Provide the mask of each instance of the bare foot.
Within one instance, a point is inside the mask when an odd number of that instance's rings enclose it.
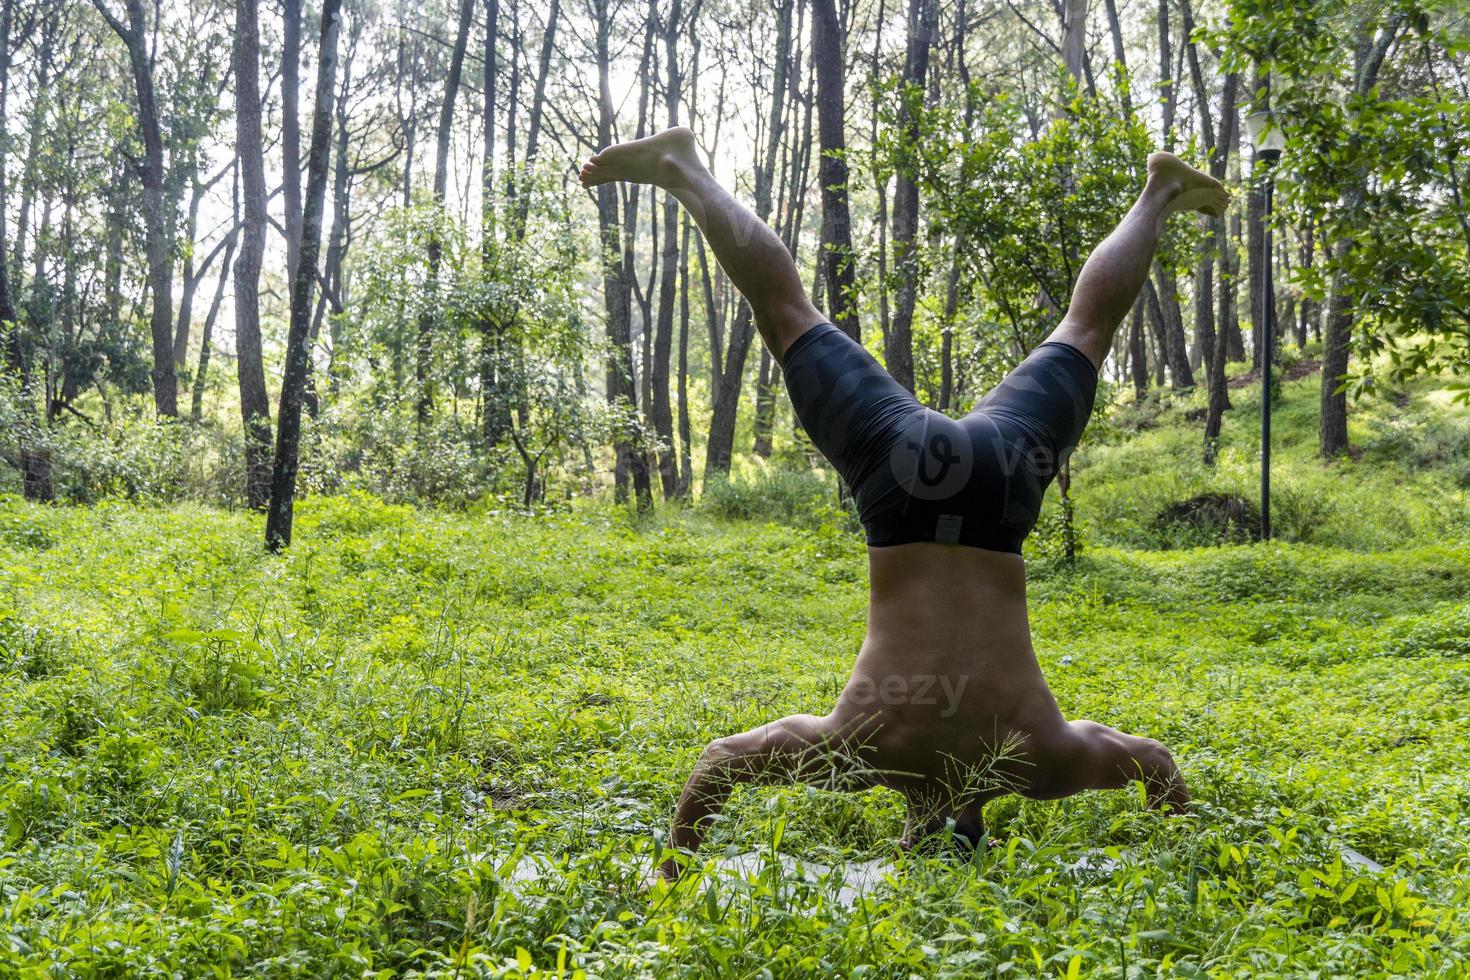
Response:
[[[1207,174],[1190,166],[1170,152],[1155,152],[1149,156],[1147,163],[1148,180],[1151,185],[1157,182],[1171,189],[1173,196],[1165,210],[1166,215],[1181,211],[1198,211],[1212,217],[1222,217],[1229,203],[1230,195],[1219,181]]]
[[[674,127],[649,137],[610,146],[591,157],[582,167],[578,178],[582,185],[589,188],[613,181],[650,183],[667,188],[680,180],[690,167],[702,167],[693,132],[686,127]]]

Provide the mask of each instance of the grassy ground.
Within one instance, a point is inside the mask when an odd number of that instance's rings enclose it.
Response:
[[[1193,817],[1162,820],[1128,790],[1051,803],[998,800],[986,813],[999,844],[967,864],[897,858],[890,877],[849,908],[838,900],[839,875],[811,882],[770,862],[764,871],[650,898],[639,888],[686,770],[706,740],[794,710],[825,710],[861,640],[864,556],[840,515],[787,494],[802,520],[780,524],[668,511],[644,523],[601,506],[547,518],[430,514],[359,498],[307,500],[288,556],[262,557],[257,518],[194,507],[41,508],[0,500],[0,974],[352,974],[687,976],[1463,975],[1470,960],[1470,793],[1463,770],[1470,745],[1470,536],[1454,520],[1455,462],[1405,462],[1447,440],[1421,432],[1423,392],[1400,411],[1398,443],[1374,450],[1365,420],[1363,459],[1324,466],[1289,448],[1281,477],[1326,501],[1293,542],[1169,551],[1150,508],[1180,493],[1248,484],[1250,405],[1240,396],[1228,458],[1213,476],[1192,460],[1187,405],[1120,415],[1117,432],[1148,416],[1143,431],[1094,442],[1079,460],[1077,492],[1087,547],[1077,565],[1033,563],[1033,619],[1039,653],[1064,709],[1169,741],[1203,805]],[[707,853],[778,852],[825,865],[891,858],[903,815],[894,794],[851,797],[794,789],[742,793]],[[731,489],[713,493],[711,509],[740,514],[760,506]],[[1376,873],[1342,858],[1348,847],[1386,866]],[[1396,535],[1370,504],[1410,519]],[[1287,388],[1286,417],[1310,393]]]

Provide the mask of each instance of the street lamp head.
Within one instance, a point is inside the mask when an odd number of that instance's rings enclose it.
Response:
[[[1268,109],[1249,114],[1245,120],[1248,136],[1256,155],[1269,162],[1275,162],[1284,150],[1286,141],[1280,118],[1273,112]]]

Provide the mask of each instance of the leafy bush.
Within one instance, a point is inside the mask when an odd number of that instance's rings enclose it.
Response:
[[[773,468],[757,471],[754,475],[712,479],[705,484],[699,503],[700,508],[713,515],[729,520],[773,522],[798,527],[816,528],[825,525],[847,526],[855,524],[851,513],[839,502],[836,481],[829,476],[810,470]]]

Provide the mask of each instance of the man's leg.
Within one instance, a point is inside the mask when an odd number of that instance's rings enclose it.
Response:
[[[1155,153],[1148,160],[1148,180],[1140,197],[1116,229],[1090,253],[1073,289],[1071,304],[1061,323],[1047,339],[1067,343],[1083,352],[1099,368],[1111,346],[1114,332],[1128,313],[1148,277],[1165,218],[1176,211],[1197,210],[1210,215],[1222,215],[1230,197],[1219,182],[1168,153]]]
[[[579,180],[588,188],[615,180],[654,184],[674,195],[694,217],[725,273],[750,304],[757,328],[779,362],[791,342],[808,328],[826,319],[809,300],[791,255],[775,233],[717,183],[700,159],[692,131],[678,126],[650,137],[605,148],[583,166]]]

